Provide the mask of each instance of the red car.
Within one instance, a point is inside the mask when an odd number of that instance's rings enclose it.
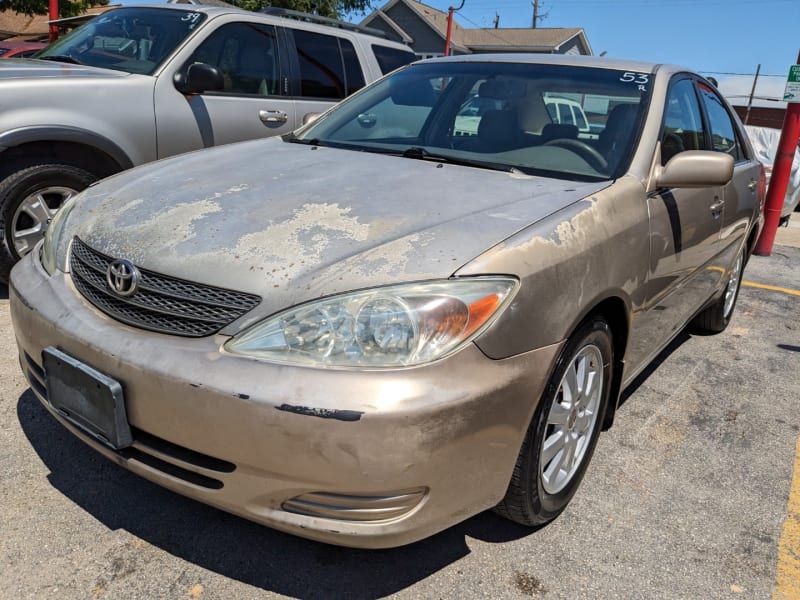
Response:
[[[0,41],[0,59],[11,58],[11,57],[20,58],[30,57],[37,53],[47,45],[41,42],[22,42]]]

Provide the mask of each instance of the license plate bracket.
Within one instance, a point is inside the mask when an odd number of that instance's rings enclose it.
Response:
[[[52,408],[71,423],[105,445],[117,450],[130,446],[133,441],[126,413],[122,387],[118,381],[98,371],[54,347],[46,347],[42,353],[48,402]]]

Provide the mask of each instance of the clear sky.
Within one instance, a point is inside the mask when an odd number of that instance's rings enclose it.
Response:
[[[628,58],[679,64],[723,80],[726,73],[753,74],[761,63],[761,75],[779,75],[784,82],[791,64],[795,64],[800,48],[800,0],[540,0],[540,14],[548,15],[538,23],[540,27],[583,27],[595,55],[606,52],[609,57]],[[464,6],[456,15],[457,22],[463,27],[492,27],[496,14],[500,14],[500,27],[530,27],[533,13],[532,0],[465,0]],[[425,0],[426,4],[444,11],[453,4],[447,0]]]

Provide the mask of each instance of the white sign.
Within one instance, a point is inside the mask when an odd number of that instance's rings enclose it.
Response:
[[[790,69],[785,90],[784,93],[783,100],[790,103],[800,103],[800,65],[792,65]]]

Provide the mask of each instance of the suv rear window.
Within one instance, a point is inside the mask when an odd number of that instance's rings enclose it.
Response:
[[[385,46],[373,44],[372,48],[380,69],[384,75],[396,69],[412,62],[417,58],[413,52]]]

